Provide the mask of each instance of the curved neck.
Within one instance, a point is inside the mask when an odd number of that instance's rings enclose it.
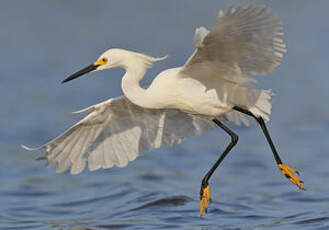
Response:
[[[122,89],[126,97],[133,103],[144,108],[157,108],[154,97],[151,96],[149,91],[147,90],[149,89],[144,89],[140,86],[139,82],[143,79],[144,76],[147,68],[148,67],[140,63],[140,65],[130,66],[125,66],[126,72],[122,79]]]

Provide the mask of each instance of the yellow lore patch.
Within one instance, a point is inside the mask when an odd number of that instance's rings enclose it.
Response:
[[[108,59],[104,57],[99,59],[95,62],[94,61],[94,65],[103,65],[107,64],[108,60]]]

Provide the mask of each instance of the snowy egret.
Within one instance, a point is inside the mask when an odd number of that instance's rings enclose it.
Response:
[[[283,164],[272,141],[265,124],[271,112],[271,105],[270,101],[272,94],[270,90],[255,89],[250,85],[254,81],[252,76],[257,74],[266,75],[274,71],[281,61],[286,49],[282,39],[283,31],[281,23],[269,8],[263,5],[251,4],[229,9],[225,14],[220,9],[214,27],[209,31],[203,27],[197,28],[194,37],[194,42],[196,49],[184,66],[165,70],[158,75],[147,89],[142,88],[139,84],[147,69],[155,62],[165,58],[155,58],[147,55],[121,49],[110,49],[103,53],[94,63],[66,78],[63,82],[67,82],[89,72],[119,67],[124,68],[126,72],[122,79],[122,88],[124,96],[108,100],[99,104],[94,105],[78,112],[91,112],[83,119],[58,137],[46,144],[34,149],[24,147],[30,150],[46,149],[44,153],[39,159],[47,159],[47,167],[58,164],[57,173],[62,172],[71,167],[71,174],[78,174],[84,169],[87,161],[90,171],[102,168],[109,168],[114,166],[123,167],[140,155],[153,149],[178,143],[187,137],[199,135],[218,126],[231,136],[231,141],[219,158],[203,178],[200,191],[200,214],[203,215],[203,209],[207,212],[208,202],[210,198],[209,179],[225,157],[238,141],[238,136],[223,123],[227,121],[238,125],[242,123],[248,125],[247,117],[252,117],[260,126],[269,144],[279,168],[286,177],[300,188],[304,190],[301,180],[294,175],[298,172]]]

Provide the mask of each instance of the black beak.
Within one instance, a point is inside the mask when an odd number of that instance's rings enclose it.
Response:
[[[94,70],[96,70],[99,65],[92,64],[75,73],[71,75],[61,82],[64,83],[70,81],[83,75]]]

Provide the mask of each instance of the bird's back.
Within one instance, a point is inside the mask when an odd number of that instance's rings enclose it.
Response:
[[[182,67],[178,67],[176,68],[168,69],[161,72],[153,81],[148,90],[155,98],[161,106],[163,108],[167,108],[178,109],[186,113],[202,115],[221,118],[228,120],[237,124],[246,123],[246,119],[244,119],[243,115],[231,115],[235,112],[231,112],[233,105],[241,105],[253,109],[256,114],[260,114],[266,119],[268,119],[267,113],[269,115],[271,106],[269,102],[270,96],[270,91],[264,90],[254,89],[228,81],[222,78],[209,76],[191,77],[182,73]]]

